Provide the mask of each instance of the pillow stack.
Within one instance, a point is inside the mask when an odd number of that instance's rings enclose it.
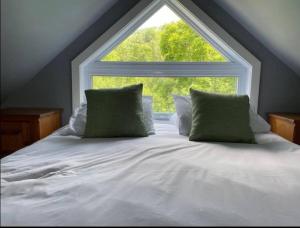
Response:
[[[192,118],[192,104],[191,97],[189,96],[185,96],[173,95],[174,100],[176,109],[176,113],[172,116],[172,122],[178,126],[179,130],[179,134],[186,136],[189,136],[191,130]],[[250,120],[250,126],[253,132],[256,133],[269,133],[271,129],[271,128],[270,124],[266,121],[259,115],[254,112],[253,109],[250,104],[249,112]]]
[[[192,121],[192,105],[190,97],[186,96],[183,96],[173,95],[174,100],[175,104],[176,112],[177,112],[178,122],[179,134],[187,136],[190,134],[191,127]]]

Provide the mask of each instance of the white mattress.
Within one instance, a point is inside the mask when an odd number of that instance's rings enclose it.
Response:
[[[255,135],[259,144],[206,143],[190,142],[186,137],[178,135],[174,125],[156,124],[157,134],[146,138],[98,139],[83,139],[73,136],[60,136],[58,132],[1,160],[1,225],[153,225],[211,225],[215,226],[220,225],[300,225],[300,147],[272,134]]]

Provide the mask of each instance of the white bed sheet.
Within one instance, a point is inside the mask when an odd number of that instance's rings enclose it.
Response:
[[[300,147],[270,133],[256,135],[258,145],[225,143],[208,143],[190,142],[186,137],[178,135],[175,126],[166,124],[155,124],[157,134],[145,138],[99,139],[83,139],[73,136],[60,136],[58,132],[1,160],[1,225],[136,225],[177,225],[214,225],[245,225],[249,226],[260,225],[300,225]]]

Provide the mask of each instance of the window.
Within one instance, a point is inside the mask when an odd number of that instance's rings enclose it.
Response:
[[[145,22],[133,33],[123,41],[107,55],[103,57],[100,61],[127,62],[227,62],[227,59],[199,34],[195,31],[184,21],[180,18],[168,7],[164,5]]]
[[[248,94],[256,109],[258,97],[260,70],[260,62],[249,52],[216,24],[190,0],[181,1],[173,0],[158,0],[154,1],[140,1],[137,5],[91,45],[72,61],[72,77],[73,109],[85,100],[84,90],[90,88],[119,87],[140,82],[144,83],[144,95],[150,95],[154,97],[154,112],[174,112],[174,107],[171,94],[188,95],[188,90],[190,86],[194,88],[212,92],[236,94]]]
[[[161,113],[162,112],[171,113],[175,112],[175,108],[173,99],[172,94],[185,95],[189,94],[189,88],[192,87],[203,91],[220,93],[227,94],[237,94],[237,78],[232,76],[224,77],[123,77],[109,76],[111,77],[103,76],[93,76],[92,81],[93,89],[121,87],[139,83],[143,83],[143,95],[152,96],[153,98],[153,111]]]
[[[100,88],[121,87],[133,84],[144,83],[144,95],[153,96],[153,108],[154,112],[164,113],[170,113],[175,112],[175,108],[172,95],[188,95],[190,87],[204,91],[229,94],[237,94],[237,87],[238,77],[234,76],[222,75],[226,72],[220,72],[222,77],[202,75],[198,75],[191,77],[185,75],[183,70],[181,75],[170,77],[154,76],[154,72],[150,72],[147,78],[139,75],[133,75],[133,69],[138,67],[136,63],[156,64],[161,63],[194,63],[195,67],[199,63],[230,63],[230,60],[227,58],[208,42],[202,35],[198,33],[182,19],[178,16],[167,6],[165,4],[129,36],[116,46],[105,56],[101,56],[97,62],[104,68],[110,65],[125,70],[124,66],[133,67],[128,69],[127,75],[107,75],[102,76],[93,75],[91,80],[92,88],[96,89]],[[110,69],[111,73],[116,72],[114,69]],[[141,68],[139,73],[143,73],[143,68]],[[126,73],[119,70],[120,74]]]
[[[229,60],[218,51],[198,33],[191,28],[188,24],[174,13],[168,6],[164,5],[128,37],[124,40],[105,56],[99,59],[102,62],[120,62],[124,63],[137,62],[229,62]],[[175,111],[172,94],[184,95],[188,95],[190,87],[204,91],[229,94],[237,94],[237,77],[233,76],[219,77],[213,76],[185,77],[184,75],[180,77],[149,77],[120,76],[98,76],[94,75],[92,79],[92,88],[97,89],[101,88],[120,87],[140,83],[144,83],[144,95],[153,96],[153,106],[154,112],[165,112],[170,113]]]
[[[171,113],[175,111],[175,108],[172,95],[188,95],[190,87],[204,91],[229,94],[237,94],[237,90],[238,76],[228,76],[225,71],[221,71],[218,76],[212,75],[195,75],[192,77],[189,75],[185,75],[190,69],[182,70],[182,64],[189,63],[193,63],[191,67],[201,67],[203,63],[207,65],[211,63],[230,63],[232,62],[207,41],[202,35],[198,33],[182,19],[171,10],[167,5],[162,5],[151,17],[138,27],[135,31],[116,46],[107,54],[99,58],[97,62],[102,68],[107,70],[110,74],[117,73],[116,75],[93,75],[91,80],[92,88],[96,89],[100,88],[119,87],[140,83],[144,83],[144,95],[149,95],[153,97],[153,106],[154,112],[161,112]],[[172,67],[176,66],[180,68],[181,72],[174,71],[175,75],[170,76],[168,75],[155,75],[154,64],[161,67],[162,73],[167,69],[161,63],[170,63]],[[140,70],[141,75],[136,75],[135,71],[142,65],[145,64]],[[148,77],[143,76],[147,67],[150,67]],[[125,71],[125,66],[129,67]]]

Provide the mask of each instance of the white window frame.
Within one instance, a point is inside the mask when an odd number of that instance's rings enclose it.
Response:
[[[72,78],[73,108],[78,107],[80,103],[85,100],[84,93],[85,89],[91,88],[91,79],[92,75],[107,76],[134,76],[159,77],[163,76],[190,77],[213,76],[219,77],[230,76],[234,76],[238,77],[238,94],[248,94],[255,112],[257,111],[260,73],[260,62],[248,51],[228,34],[190,0],[156,0],[152,1],[146,0],[142,0],[134,7],[113,26],[84,51],[72,61]],[[127,37],[135,31],[139,26],[156,12],[162,5],[166,5],[182,18],[196,31],[202,36],[231,62],[128,62],[104,62],[99,61],[102,57],[106,55]]]

